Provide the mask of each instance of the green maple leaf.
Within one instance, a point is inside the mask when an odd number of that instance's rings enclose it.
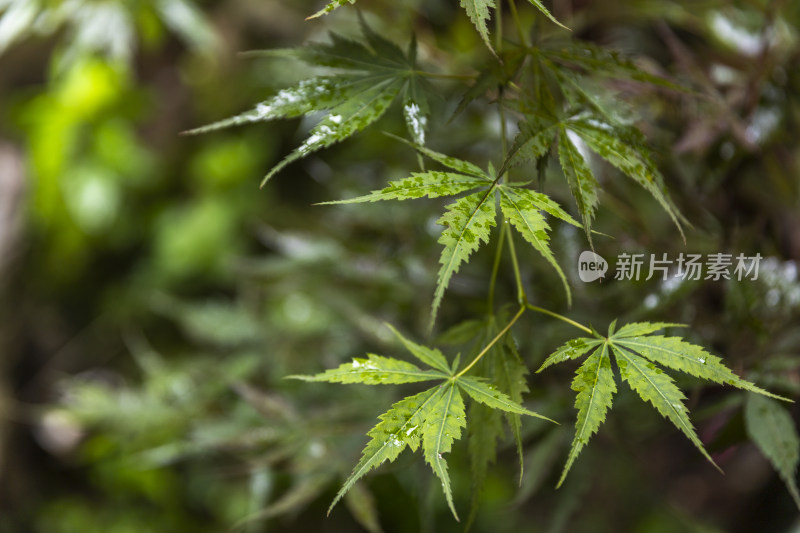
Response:
[[[519,131],[501,167],[501,172],[531,160],[543,165],[556,142],[559,163],[576,203],[587,237],[591,243],[591,227],[599,202],[600,187],[588,158],[592,151],[648,191],[667,213],[683,236],[683,225],[688,224],[670,198],[662,176],[654,164],[643,135],[629,124],[632,120],[617,110],[619,98],[614,96],[607,86],[598,83],[597,78],[611,78],[636,81],[672,90],[686,92],[684,88],[667,79],[644,72],[619,52],[601,48],[586,42],[556,40],[543,42],[530,51],[532,67],[529,78],[523,81],[523,98],[508,104],[525,117],[519,124]],[[554,94],[561,93],[561,102]]]
[[[716,383],[730,385],[773,398],[785,400],[785,398],[770,393],[739,377],[723,364],[721,358],[711,354],[701,347],[687,342],[679,337],[667,337],[659,335],[649,335],[653,332],[670,326],[685,327],[678,324],[652,323],[633,323],[619,329],[612,338],[615,349],[622,348],[640,355],[651,362],[689,374],[696,377]]]
[[[578,414],[575,433],[568,459],[558,484],[562,484],[579,453],[604,421],[617,389],[611,365],[612,353],[622,379],[646,402],[650,403],[663,416],[672,422],[699,450],[714,466],[718,468],[705,449],[694,429],[684,404],[685,396],[661,367],[671,368],[714,383],[730,385],[766,396],[788,401],[787,399],[770,393],[739,377],[724,365],[719,357],[714,356],[699,346],[689,343],[678,337],[668,337],[651,334],[666,327],[681,326],[678,324],[641,322],[626,325],[615,332],[613,322],[606,337],[589,338],[585,337],[570,340],[548,357],[536,372],[540,372],[551,365],[581,357],[591,352],[577,372],[571,387],[578,393],[575,403]]]
[[[683,224],[687,223],[670,198],[664,185],[662,176],[654,164],[641,134],[636,128],[615,125],[591,113],[580,113],[560,118],[529,117],[520,126],[520,131],[500,172],[528,160],[544,157],[550,150],[554,142],[558,139],[558,154],[563,173],[578,207],[587,236],[591,240],[591,225],[598,203],[599,185],[587,160],[588,154],[587,148],[607,161],[648,191],[669,215],[683,237]]]
[[[496,410],[519,415],[523,414],[544,419],[551,420],[525,408],[506,394],[479,378],[464,376],[454,373],[457,363],[449,365],[441,351],[414,343],[392,328],[399,339],[412,355],[432,369],[422,370],[412,364],[398,359],[370,354],[367,359],[357,358],[352,362],[313,376],[289,376],[295,379],[340,383],[360,383],[370,385],[406,383],[439,379],[438,385],[398,401],[386,412],[379,417],[380,422],[367,433],[369,439],[356,466],[330,505],[331,510],[360,478],[386,461],[394,461],[406,447],[414,451],[421,447],[426,461],[440,480],[447,503],[454,516],[458,519],[453,499],[445,454],[450,452],[455,441],[460,438],[466,421],[463,393],[480,405]]]
[[[487,172],[471,162],[463,160],[437,152],[429,148],[409,141],[391,134],[387,134],[392,138],[404,143],[444,166],[463,174],[483,178],[489,181],[493,181],[493,175]]]
[[[653,364],[629,351],[615,347],[614,352],[621,376],[639,395],[644,401],[649,402],[659,411],[661,415],[668,419],[689,438],[707,460],[716,468],[721,471],[705,449],[688,417],[688,411],[683,402],[685,397],[678,387],[674,384],[674,380]]]
[[[490,18],[490,10],[496,7],[494,0],[460,0],[461,7],[464,8],[468,16],[476,28],[482,39],[488,48],[493,51],[489,38],[489,34],[487,26],[487,22]]]
[[[558,484],[562,484],[569,470],[580,452],[605,419],[606,413],[611,406],[613,395],[616,391],[616,387],[608,353],[608,347],[605,345],[595,350],[584,362],[578,370],[570,388],[578,393],[575,402],[575,407],[578,411],[575,434],[567,461]]]
[[[557,20],[543,4],[538,0],[527,0],[534,6],[543,14],[554,23],[563,28],[569,30],[569,28]]]
[[[351,363],[345,363],[336,368],[315,376],[289,376],[294,378],[312,382],[317,381],[344,383],[387,384],[395,384],[408,383],[440,379],[443,375],[438,371],[430,371],[422,370],[410,363],[392,358],[388,358],[369,353],[367,358],[354,358]]]
[[[648,73],[619,51],[613,49],[600,47],[589,42],[574,39],[567,42],[561,40],[555,41],[548,46],[541,47],[535,51],[548,61],[569,67],[571,69],[577,68],[593,76],[600,76],[608,78],[632,80],[679,92],[688,92],[687,88],[680,85],[666,78]]]
[[[568,360],[576,359],[584,355],[589,351],[598,346],[602,341],[596,339],[586,338],[576,338],[568,341],[549,356],[543,363],[537,371],[537,373],[552,365]]]
[[[520,132],[515,138],[506,160],[501,168],[500,173],[526,162],[539,159],[547,155],[550,150],[561,124],[557,116],[548,113],[539,115],[524,107],[519,110],[525,114],[525,120],[519,123]]]
[[[460,0],[460,5],[464,9],[486,45],[494,54],[489,38],[489,34],[487,22],[490,18],[490,9],[496,9],[496,4],[495,0]],[[544,5],[538,0],[530,0],[528,1],[550,20],[559,26],[565,29],[569,29],[556,19]]]
[[[561,278],[567,297],[571,301],[571,292],[565,276],[551,251],[549,234],[550,228],[543,214],[547,214],[580,228],[580,224],[547,195],[527,189],[519,184],[498,184],[499,179],[494,172],[484,170],[469,162],[449,156],[398,138],[432,159],[455,172],[441,171],[431,171],[416,173],[405,179],[390,182],[387,187],[356,198],[327,202],[325,204],[342,204],[450,196],[471,192],[467,195],[445,206],[445,212],[437,222],[445,227],[438,241],[443,247],[432,307],[431,325],[434,323],[445,291],[452,277],[474,252],[489,241],[491,230],[496,224],[496,206],[498,202],[504,216],[520,235],[550,263]]]
[[[427,101],[428,85],[418,77],[416,61],[416,45],[414,39],[407,53],[393,43],[376,33],[360,18],[364,42],[357,42],[332,33],[330,44],[316,43],[294,49],[255,52],[250,54],[299,60],[312,66],[339,70],[340,74],[317,77],[302,81],[293,87],[283,89],[248,112],[186,132],[192,134],[205,132],[246,123],[296,117],[321,112],[326,113],[303,143],[270,170],[262,182],[261,186],[287,165],[321,149],[343,140],[362,130],[379,119],[398,96],[403,94],[403,112],[410,135],[418,143],[424,143],[430,109]]]
[[[574,225],[579,225],[575,221],[546,195],[526,189],[503,186],[499,186],[498,190],[500,194],[500,204],[502,212],[508,221],[522,236],[529,243],[551,264],[561,278],[568,300],[571,304],[571,292],[566,277],[557,262],[550,249],[548,232],[550,228],[542,214],[543,211]]]
[[[325,202],[321,205],[330,204],[344,204],[381,201],[386,200],[403,200],[420,198],[424,197],[433,198],[456,195],[479,187],[489,185],[487,178],[440,171],[429,171],[427,172],[414,173],[409,177],[402,180],[391,181],[387,187],[364,196],[344,200]]]
[[[599,199],[598,195],[599,185],[571,136],[571,131],[562,129],[559,133],[558,142],[558,154],[562,170],[576,203],[583,222],[583,226],[587,236],[591,240],[591,225]]]
[[[448,375],[452,373],[452,368],[448,365],[445,357],[441,351],[417,344],[403,336],[393,326],[387,325],[398,338],[407,350],[418,359],[425,364],[434,368],[443,373]]]
[[[366,434],[370,439],[364,449],[360,460],[335,497],[329,508],[328,513],[359,479],[386,461],[393,462],[408,445],[414,452],[419,448],[422,431],[425,421],[433,411],[433,405],[437,403],[441,395],[441,389],[436,387],[405,398],[397,402],[385,413],[380,416],[380,422]]]
[[[778,403],[762,396],[752,394],[747,397],[744,410],[746,430],[749,436],[773,466],[783,480],[796,505],[800,510],[800,491],[797,484],[797,469],[800,462],[800,439],[791,414]]]
[[[668,214],[683,236],[682,223],[687,223],[670,199],[663,182],[663,177],[653,162],[641,132],[631,127],[615,126],[606,122],[588,119],[571,121],[568,128],[574,132],[596,153],[631,178],[651,194]]]
[[[466,426],[464,402],[454,382],[447,382],[441,386],[437,402],[432,406],[431,411],[424,421],[423,431],[423,449],[425,461],[430,465],[435,474],[440,480],[449,507],[457,521],[458,519],[453,500],[446,460],[442,455],[451,451],[453,443],[461,437],[461,429]]]
[[[438,275],[438,279],[433,301],[431,323],[434,322],[445,290],[451,278],[459,269],[462,263],[466,262],[471,254],[479,248],[482,243],[488,243],[491,229],[496,224],[495,201],[486,201],[491,191],[474,193],[458,200],[446,207],[446,213],[436,222],[446,227],[438,241],[444,247],[440,259],[441,266]]]

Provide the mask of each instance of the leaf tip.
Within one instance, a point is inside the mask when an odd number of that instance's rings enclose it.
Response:
[[[272,170],[263,178],[259,185],[259,189],[263,189],[268,181],[272,178],[275,172],[276,171]]]
[[[535,412],[530,411],[526,413],[524,413],[530,416],[551,422],[557,425],[560,425],[560,423],[556,421],[545,416]]]
[[[775,399],[789,403],[795,403],[795,401],[794,400],[780,395],[769,393],[765,390],[766,394],[763,392],[758,392],[763,396],[770,397]]]

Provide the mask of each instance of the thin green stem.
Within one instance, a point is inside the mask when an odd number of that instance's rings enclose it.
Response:
[[[501,228],[499,240],[496,250],[490,279],[490,284],[488,298],[488,314],[493,316],[494,297],[496,281],[498,275],[500,262],[505,241],[505,232]]]
[[[513,266],[517,289],[517,295],[518,303],[524,306],[527,302],[527,297],[522,284],[519,266],[512,233],[509,224],[503,223],[504,232],[507,233],[507,238]],[[501,89],[501,97],[498,101],[499,112],[501,124],[501,134],[502,152],[505,156],[508,150],[508,144],[506,128],[506,121],[505,110],[502,103],[502,86]],[[501,181],[506,182],[507,175],[504,171],[502,175],[498,176]]]
[[[515,323],[525,311],[525,307],[523,305],[513,318],[481,351],[465,368],[455,375],[453,379],[459,378],[472,368],[491,348],[495,344],[502,338]]]
[[[517,31],[520,41],[524,46],[528,47],[529,45],[527,37],[523,27],[521,23],[517,9],[515,4],[515,0],[509,0],[510,9]]]
[[[501,135],[502,151],[504,157],[507,150],[508,141],[507,143],[506,121],[505,110],[502,103],[502,91],[503,87],[500,85],[500,96],[497,100],[501,124],[500,127]]]
[[[549,310],[529,304],[526,304],[526,308],[531,310],[537,312],[556,318],[582,330],[587,333],[594,335],[594,332],[589,328],[575,321],[564,316]]]
[[[522,283],[519,265],[510,225],[504,223],[504,228],[507,233],[507,237],[512,263],[517,289],[517,297],[518,301],[522,306],[527,305],[527,296]]]
[[[418,151],[417,156],[418,162],[420,169],[421,172],[425,172],[425,166],[424,159],[420,153]]]

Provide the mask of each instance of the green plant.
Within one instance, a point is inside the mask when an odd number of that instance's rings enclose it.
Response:
[[[0,384],[0,501],[0,531],[83,532],[306,531],[435,532],[540,533],[634,531],[780,533],[797,529],[798,406],[782,400],[800,396],[800,150],[800,3],[777,0],[587,0],[446,2],[441,0],[355,1],[125,0],[0,0],[0,190],[0,220],[21,212],[22,235],[0,223],[0,293],[0,345],[4,354]],[[585,282],[575,269],[584,253],[610,257],[647,251],[653,257],[727,253],[763,256],[758,280],[684,279],[671,275]],[[227,116],[263,99],[252,111],[203,129],[207,135],[180,138],[177,132]],[[272,164],[268,186],[257,192],[252,178]]]
[[[480,74],[437,72],[418,59],[417,40],[413,35],[406,51],[373,30],[359,13],[363,42],[331,33],[330,44],[314,43],[298,49],[258,52],[249,55],[297,59],[327,72],[281,90],[249,112],[191,131],[196,134],[243,123],[324,114],[303,143],[268,172],[262,185],[293,162],[350,137],[378,121],[399,95],[410,141],[393,136],[417,151],[419,171],[361,197],[324,203],[345,204],[464,195],[447,205],[438,223],[443,229],[438,241],[443,246],[429,324],[433,329],[445,292],[457,271],[496,235],[494,263],[485,274],[488,301],[484,318],[472,316],[445,335],[476,342],[475,356],[462,367],[458,355],[450,363],[440,350],[414,343],[396,332],[403,345],[429,369],[373,353],[317,375],[292,376],[302,380],[374,385],[439,381],[434,387],[402,398],[381,416],[356,467],[335,498],[331,507],[366,474],[387,460],[393,462],[404,448],[419,449],[441,483],[450,511],[457,517],[445,457],[466,427],[474,487],[472,518],[476,511],[479,491],[503,434],[502,417],[506,418],[522,463],[521,414],[547,418],[522,406],[529,371],[511,335],[523,314],[531,310],[564,321],[592,336],[570,340],[551,355],[539,368],[588,355],[572,383],[578,414],[573,442],[559,484],[563,482],[578,455],[603,422],[617,392],[617,377],[685,434],[701,453],[716,467],[690,421],[683,393],[662,367],[681,371],[700,379],[783,400],[733,373],[719,358],[680,337],[652,335],[659,330],[680,325],[660,322],[630,322],[617,329],[613,321],[606,336],[557,312],[533,304],[522,278],[516,240],[522,237],[555,269],[571,304],[571,286],[554,253],[546,214],[585,230],[588,244],[594,248],[593,225],[602,192],[595,154],[629,177],[659,203],[682,235],[687,221],[671,198],[643,133],[636,126],[636,110],[615,103],[615,83],[639,83],[651,88],[700,98],[694,91],[662,76],[651,74],[618,53],[566,35],[564,29],[527,28],[513,0],[498,5],[492,0],[461,3],[492,55]],[[454,81],[472,82],[461,95],[456,115],[481,98],[495,111],[499,129],[494,161],[484,169],[464,159],[445,155],[426,147],[436,131],[430,101],[437,85]],[[540,186],[552,160],[558,162],[582,222],[577,222]],[[495,303],[496,282],[507,249],[515,281],[515,313]],[[794,494],[795,441],[766,448]],[[505,35],[504,6],[512,18],[517,42]],[[510,115],[518,118],[518,131],[511,142],[507,130]],[[541,3],[531,0],[541,15],[564,28]],[[486,23],[494,8],[496,40],[492,44]],[[310,18],[332,11],[348,2],[334,1]],[[424,156],[445,169],[429,170]],[[763,436],[766,430],[750,423],[753,432]],[[539,187],[530,187],[538,174]],[[781,409],[765,403],[763,409]],[[465,407],[464,395],[472,401]]]

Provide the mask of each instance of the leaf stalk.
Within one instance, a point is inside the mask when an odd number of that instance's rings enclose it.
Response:
[[[536,306],[526,303],[526,308],[531,310],[537,312],[556,318],[576,327],[589,334],[594,335],[596,334],[589,328],[575,321],[564,316],[549,310]]]
[[[526,309],[523,305],[507,325],[496,335],[466,367],[450,379],[455,380],[463,375],[468,371],[490,350],[492,346],[498,342],[502,338],[521,316],[525,311]]]

